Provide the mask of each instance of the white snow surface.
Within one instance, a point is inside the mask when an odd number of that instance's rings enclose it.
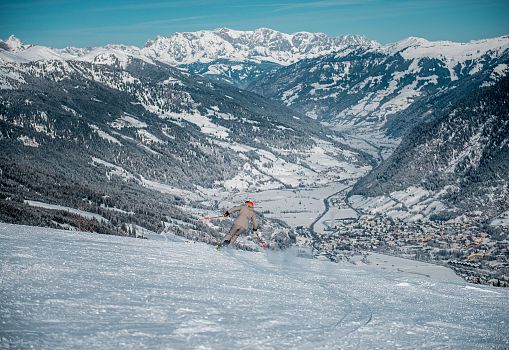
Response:
[[[23,136],[19,136],[17,139],[22,142],[24,146],[32,147],[36,148],[39,147],[40,144],[33,138],[31,138],[25,135],[21,135]]]
[[[394,43],[386,45],[383,49],[387,52],[391,54],[398,52],[406,59],[412,59],[426,57],[433,57],[444,58],[449,61],[457,63],[472,59],[476,59],[487,53],[491,53],[497,55],[509,47],[509,36],[503,36],[494,38],[478,40],[473,40],[467,43],[462,43],[447,41],[429,41],[425,39],[416,37],[410,37]]]
[[[0,285],[0,348],[68,349],[83,348],[106,349],[283,349],[409,349],[421,348],[482,349],[508,348],[509,290],[485,286],[471,287],[461,280],[446,281],[419,274],[365,265],[341,264],[298,258],[293,250],[283,252],[253,253],[228,249],[217,252],[211,246],[153,235],[147,240],[5,224],[0,224],[0,262],[2,281]]]
[[[314,222],[324,209],[323,199],[348,187],[344,184],[340,183],[332,183],[327,186],[313,188],[283,189],[277,189],[253,193],[248,197],[255,202],[256,208],[260,207],[266,217],[280,219],[284,221],[289,225],[293,227],[302,226],[308,226]],[[234,202],[230,203],[226,200],[227,206],[233,206]]]
[[[199,127],[201,132],[208,135],[219,138],[227,138],[229,135],[229,129],[220,125],[214,123],[206,116],[202,115],[197,111],[193,113],[167,113],[159,117],[163,119],[168,119],[180,122],[182,120],[184,120],[195,125]]]
[[[122,145],[119,140],[118,140],[114,137],[110,135],[106,132],[102,130],[97,126],[92,124],[89,124],[90,127],[103,139],[109,142],[110,143],[119,144],[117,145]]]
[[[509,210],[506,211],[502,213],[497,217],[493,220],[491,221],[490,225],[495,226],[502,226],[509,227]]]
[[[29,200],[25,200],[24,203],[30,206],[48,209],[53,210],[57,210],[64,211],[81,216],[88,219],[95,219],[99,221],[109,221],[99,214],[89,212],[69,207],[65,206],[51,204],[38,201]]]
[[[139,183],[143,186],[150,189],[157,191],[164,194],[169,194],[182,197],[187,198],[194,200],[198,200],[202,198],[193,192],[174,187],[166,184],[151,180],[147,179],[140,175],[140,179]]]
[[[103,160],[92,156],[92,160],[91,164],[95,166],[100,165],[102,165],[106,167],[106,168],[110,168],[106,174],[106,175],[109,181],[110,180],[112,175],[118,176],[122,178],[126,182],[130,180],[135,179],[134,175],[133,175],[125,169],[121,167]]]
[[[414,221],[426,218],[435,213],[445,209],[446,205],[440,200],[442,195],[446,193],[449,188],[445,188],[441,191],[431,192],[419,187],[410,186],[404,190],[391,192],[388,196],[383,195],[374,197],[368,197],[356,195],[350,197],[350,202],[353,207],[360,210],[365,214],[372,215],[383,214],[393,218],[408,221]]]

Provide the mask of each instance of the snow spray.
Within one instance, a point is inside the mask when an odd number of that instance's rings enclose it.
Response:
[[[298,248],[295,246],[291,246],[284,250],[266,250],[267,261],[275,265],[286,265],[290,263],[294,262],[297,257],[298,253]]]

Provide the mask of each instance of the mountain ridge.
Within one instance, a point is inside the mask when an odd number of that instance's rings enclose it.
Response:
[[[380,128],[395,115],[402,113],[409,107],[436,93],[457,88],[465,82],[472,81],[471,89],[482,87],[507,74],[507,59],[509,51],[509,35],[492,39],[473,41],[467,44],[446,42],[435,43],[411,39],[380,50],[364,50],[360,48],[355,50],[328,54],[317,58],[305,59],[256,78],[249,83],[246,88],[270,98],[280,100],[291,108],[301,111],[314,118],[319,118],[335,127],[346,129],[363,125],[370,128]],[[475,77],[477,81],[473,81],[470,77]]]
[[[221,28],[213,30],[203,30],[192,32],[176,32],[167,36],[158,35],[156,38],[148,40],[142,48],[133,45],[109,44],[104,46],[81,48],[72,47],[54,48],[39,45],[25,44],[13,34],[6,41],[0,40],[0,48],[6,51],[21,51],[35,47],[43,47],[53,51],[57,56],[61,54],[61,59],[76,59],[85,54],[97,49],[116,48],[128,52],[144,53],[145,57],[154,59],[161,56],[164,49],[152,51],[152,47],[162,42],[167,46],[171,44],[179,46],[187,45],[192,46],[192,41],[202,38],[213,40],[207,43],[214,44],[214,40],[221,39],[225,42],[234,41],[239,45],[269,44],[267,45],[286,44],[275,48],[287,52],[285,59],[278,60],[274,57],[270,57],[270,51],[258,50],[256,59],[285,65],[293,63],[301,59],[315,57],[342,50],[348,47],[361,47],[394,53],[416,46],[435,46],[439,45],[446,46],[465,46],[509,39],[508,35],[465,42],[441,41],[430,41],[424,38],[416,37],[410,37],[391,43],[383,45],[362,35],[354,35],[350,34],[337,36],[329,36],[323,33],[299,32],[289,34],[266,28],[260,28],[250,31],[242,31],[225,28]],[[204,45],[198,46],[194,45],[194,54],[204,51],[204,55],[193,59],[188,57],[180,58],[169,55],[161,62],[177,65],[197,62],[204,58],[203,64],[218,59],[228,59],[232,60],[237,57],[216,52],[207,52],[208,48]],[[248,55],[240,56],[244,59],[254,59]],[[175,41],[182,38],[189,43]]]

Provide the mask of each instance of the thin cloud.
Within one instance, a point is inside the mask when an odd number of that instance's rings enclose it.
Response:
[[[109,32],[127,31],[131,30],[150,29],[154,29],[167,27],[176,24],[183,22],[194,22],[198,20],[209,19],[215,16],[189,16],[187,17],[182,17],[170,19],[146,21],[129,24],[102,26],[76,28],[75,31],[81,34],[91,34]]]
[[[139,10],[144,10],[172,8],[189,7],[206,5],[211,3],[207,1],[191,0],[185,1],[158,2],[125,3],[113,6],[98,7],[91,10],[95,12],[120,11]]]
[[[235,7],[260,7],[273,8],[279,11],[282,10],[298,9],[311,8],[320,8],[337,7],[353,5],[358,5],[368,3],[376,0],[319,0],[317,1],[295,2],[273,3],[259,3],[243,4],[235,5]]]
[[[428,0],[424,1],[420,0],[395,0],[391,1],[375,0],[318,0],[314,1],[294,2],[264,3],[244,3],[232,6],[234,7],[252,7],[273,9],[274,12],[303,9],[337,8],[344,7],[349,7],[357,5],[376,4],[392,8],[401,8],[418,10],[421,9],[438,9],[445,6],[457,6],[457,3],[451,3],[441,0]],[[490,7],[502,3],[506,0],[492,0],[491,2],[487,2],[484,0],[466,0],[462,1],[462,6],[475,6]]]
[[[374,0],[337,0],[335,1],[312,1],[300,3],[290,3],[283,6],[283,9],[289,9],[310,8],[320,8],[337,7],[363,4],[368,3]]]
[[[31,8],[35,6],[45,6],[60,5],[65,4],[69,2],[68,0],[42,0],[40,1],[21,2],[19,1],[4,1],[0,2],[0,8],[6,9],[27,8]]]

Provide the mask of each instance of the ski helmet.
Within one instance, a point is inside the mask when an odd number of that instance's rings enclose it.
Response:
[[[252,207],[250,208],[254,208],[254,203],[251,201],[246,201],[245,203],[246,205]]]

